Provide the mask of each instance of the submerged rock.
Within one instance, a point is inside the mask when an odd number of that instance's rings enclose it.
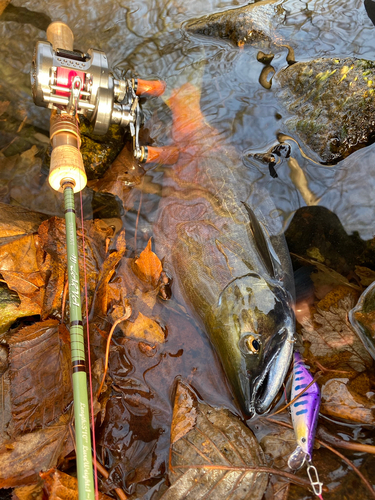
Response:
[[[356,150],[374,142],[375,110],[375,62],[352,58],[339,59],[335,58],[321,58],[307,62],[299,62],[279,72],[276,77],[281,87],[278,96],[283,104],[293,116],[287,123],[290,130],[295,131],[311,149],[320,156],[321,161],[325,164],[333,164],[343,159]]]
[[[240,8],[232,9],[199,18],[188,22],[184,27],[188,32],[207,36],[228,39],[238,45],[266,40],[266,41],[281,42],[281,39],[274,29],[274,25],[284,21],[285,12],[282,6],[275,0],[263,0]]]
[[[81,137],[82,140],[81,151],[86,172],[88,179],[96,179],[101,178],[110,166],[122,149],[124,145],[124,129],[117,125],[111,125],[107,133],[102,136],[93,135],[91,125],[86,120],[82,120],[80,125]]]

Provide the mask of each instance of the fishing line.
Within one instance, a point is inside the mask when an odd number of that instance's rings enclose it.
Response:
[[[95,421],[94,416],[93,394],[92,381],[91,359],[90,346],[89,320],[88,303],[87,276],[86,260],[85,243],[84,228],[83,205],[82,189],[80,191],[81,224],[82,238],[83,264],[84,276],[85,311],[86,313],[86,334],[87,342],[88,364],[88,375],[89,381],[90,403],[91,419],[92,435],[92,443],[94,459],[93,461],[94,473],[94,479],[95,499],[98,500],[99,496],[98,485],[98,479],[96,457]],[[77,135],[79,134],[78,103],[78,98],[75,105],[75,111],[77,119],[76,123],[77,131]],[[78,150],[80,153],[80,141],[78,141]],[[82,87],[82,81],[80,81],[80,91]]]
[[[86,325],[87,350],[88,354],[88,375],[89,381],[90,403],[91,418],[92,434],[92,440],[93,452],[95,460],[93,460],[94,472],[95,494],[96,500],[98,500],[98,479],[97,474],[96,451],[95,426],[94,411],[93,398],[92,375],[91,365],[90,342],[89,323],[88,300],[87,282],[86,261],[85,243],[83,219],[83,202],[82,191],[80,191],[81,219],[82,236],[83,258],[84,281],[85,299]]]

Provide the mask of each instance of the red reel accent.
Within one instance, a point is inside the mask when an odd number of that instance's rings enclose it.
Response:
[[[85,72],[63,67],[57,67],[56,83],[58,86],[66,88],[67,92],[60,91],[56,91],[56,95],[62,96],[69,97],[69,91],[71,88],[73,79],[77,76],[81,79],[83,85],[85,82]]]

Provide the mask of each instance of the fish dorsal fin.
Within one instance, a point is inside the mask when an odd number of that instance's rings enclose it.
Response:
[[[267,270],[271,277],[278,279],[281,277],[281,263],[271,242],[268,232],[262,223],[257,218],[255,214],[247,203],[243,202],[249,217],[250,227],[258,253]]]

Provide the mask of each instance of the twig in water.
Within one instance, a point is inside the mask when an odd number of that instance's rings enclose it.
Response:
[[[174,465],[174,469],[178,469],[193,468],[220,470],[237,471],[245,471],[243,472],[252,471],[262,473],[262,472],[277,475],[284,477],[288,479],[292,482],[298,485],[303,486],[310,486],[310,481],[299,477],[291,473],[277,469],[269,468],[271,467],[255,466],[241,466],[209,465],[194,464],[192,465]],[[329,492],[327,487],[323,487],[323,491]]]
[[[361,479],[371,494],[372,497],[375,498],[375,492],[371,485],[356,466],[347,458],[339,452],[333,448],[323,441],[316,439],[316,443],[317,442],[334,453],[347,463]],[[264,419],[270,422],[289,428],[293,429],[293,425],[273,419],[269,417],[264,417]]]
[[[280,413],[290,406],[304,394],[316,381],[322,374],[322,372],[318,372],[315,376],[313,380],[299,393],[298,392],[297,396],[293,399],[287,404],[275,412],[270,415],[271,416],[273,416]]]
[[[140,185],[141,192],[139,204],[136,221],[135,227],[134,242],[134,251],[135,257],[137,254],[137,231],[139,220],[141,207],[142,203],[143,195],[143,189],[142,191],[143,185],[143,178],[142,176],[141,187]]]
[[[131,316],[132,310],[130,306],[126,306],[126,311],[125,315],[115,321],[115,323],[113,324],[108,336],[106,348],[105,359],[105,366],[103,375],[101,383],[99,389],[97,393],[97,398],[99,398],[106,376],[108,370],[108,366],[109,352],[111,339],[115,329],[119,323],[126,320]]]
[[[109,475],[108,471],[105,468],[98,460],[93,457],[93,461],[97,462],[96,463],[96,466],[100,474],[106,479],[108,479]],[[118,496],[120,500],[127,500],[128,498],[124,491],[120,488],[115,488],[114,490]]]

